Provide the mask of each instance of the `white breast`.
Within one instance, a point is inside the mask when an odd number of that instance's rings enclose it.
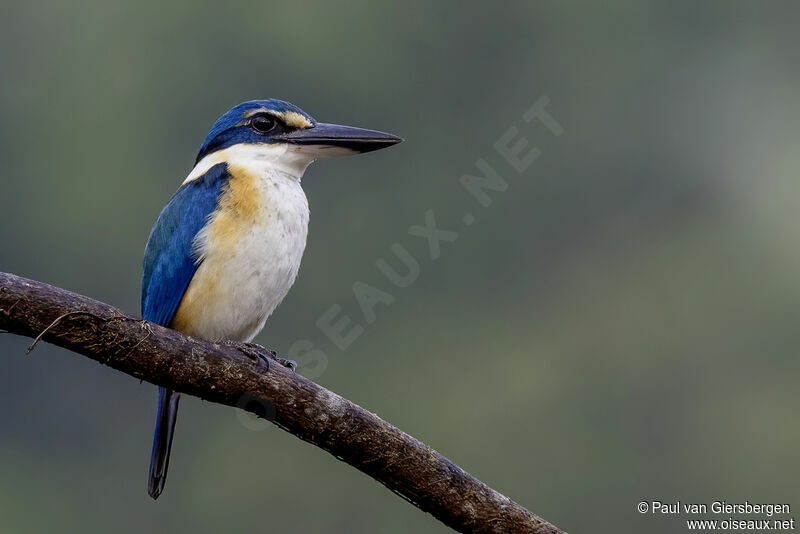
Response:
[[[200,162],[198,166],[208,168],[224,160],[234,172],[237,187],[226,191],[228,198],[222,198],[218,209],[195,240],[196,249],[203,259],[184,296],[173,320],[173,328],[207,339],[249,341],[262,329],[267,319],[286,295],[297,276],[306,241],[309,216],[308,203],[300,184],[301,175],[311,160],[292,153],[286,145],[239,145],[210,155],[217,163]]]

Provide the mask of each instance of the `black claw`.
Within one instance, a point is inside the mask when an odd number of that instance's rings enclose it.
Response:
[[[269,351],[260,345],[253,343],[243,343],[232,341],[225,341],[224,344],[235,348],[245,355],[248,359],[257,364],[268,372],[270,368],[269,358],[264,353],[264,351]]]
[[[276,357],[276,361],[282,365],[289,368],[294,372],[296,371],[297,367],[297,362],[293,360],[289,360],[284,358]]]
[[[222,344],[236,348],[238,350],[254,363],[259,363],[259,365],[264,367],[266,371],[270,371],[270,357],[279,363],[295,372],[298,366],[297,362],[293,360],[289,360],[278,356],[275,350],[266,348],[256,343],[248,342],[224,341]]]

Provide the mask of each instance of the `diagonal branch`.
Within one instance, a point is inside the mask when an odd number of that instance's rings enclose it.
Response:
[[[137,378],[209,401],[242,408],[270,420],[282,429],[325,450],[380,482],[394,492],[457,531],[468,533],[562,533],[562,531],[481,482],[426,445],[384,421],[376,415],[280,365],[264,365],[275,360],[270,353],[196,339],[125,314],[116,308],[81,295],[39,282],[0,272],[0,328],[12,333],[41,339],[81,354]]]

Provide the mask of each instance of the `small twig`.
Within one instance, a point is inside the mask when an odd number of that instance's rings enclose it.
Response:
[[[63,314],[58,317],[47,327],[43,331],[38,334],[30,346],[26,349],[26,355],[30,354],[35,348],[38,343],[46,333],[54,327],[63,319],[69,316],[82,315],[87,315],[92,316],[98,319],[103,320],[102,318],[90,312],[84,311],[72,311]]]
[[[148,324],[142,319],[142,328],[147,330],[147,335],[136,343],[128,352],[125,357],[130,356],[135,350],[137,348],[144,342],[153,334],[152,330]]]

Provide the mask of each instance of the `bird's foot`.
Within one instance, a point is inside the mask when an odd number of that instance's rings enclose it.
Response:
[[[289,368],[293,371],[296,371],[297,365],[296,361],[280,357],[275,350],[267,348],[255,343],[248,342],[241,344],[249,349],[257,351],[260,357],[264,358],[264,353],[268,353],[274,360],[285,367]]]
[[[276,351],[271,349],[266,348],[258,344],[250,342],[224,341],[223,344],[235,348],[245,355],[249,359],[255,363],[257,363],[267,371],[270,369],[270,358],[295,372],[297,368],[297,361],[286,359],[278,356]]]
[[[297,362],[293,360],[289,360],[281,357],[276,357],[276,361],[282,365],[286,367],[291,369],[294,372],[296,372],[297,366]]]
[[[238,350],[254,363],[265,369],[265,371],[269,371],[270,367],[270,358],[278,360],[276,352],[255,343],[248,342],[224,341],[223,344],[237,349]]]

